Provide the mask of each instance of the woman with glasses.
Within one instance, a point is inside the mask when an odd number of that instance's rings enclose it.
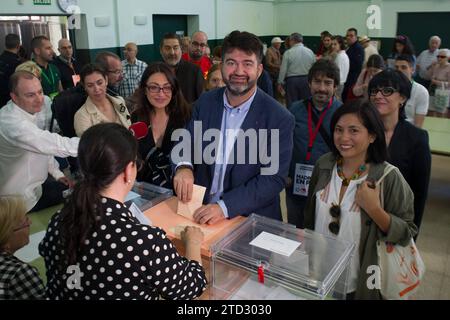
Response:
[[[123,98],[119,96],[114,97],[108,94],[107,95],[108,79],[106,71],[100,66],[96,64],[89,64],[82,68],[80,75],[80,80],[88,96],[87,100],[76,113],[74,117],[74,126],[76,134],[80,137],[87,129],[94,125],[101,123],[117,123],[127,128],[131,125],[129,113]]]
[[[413,195],[408,185],[398,170],[394,170],[384,178],[382,188],[375,183],[383,176],[386,165],[387,151],[383,124],[376,109],[366,100],[354,100],[345,104],[335,112],[331,121],[334,144],[331,152],[323,156],[316,162],[310,182],[308,198],[305,213],[305,228],[355,243],[356,248],[351,262],[347,295],[347,299],[381,299],[380,292],[367,286],[368,279],[373,273],[368,272],[370,266],[378,265],[376,242],[379,240],[406,245],[414,234],[416,229],[413,223]],[[380,196],[384,199],[384,205],[381,204]]]
[[[20,197],[10,197],[2,196],[0,199],[0,300],[20,300],[39,299],[44,298],[45,292],[45,288],[43,283],[36,268],[31,266],[14,256],[15,252],[29,243],[29,235],[31,222],[26,212],[25,204]]]
[[[153,184],[168,188],[172,188],[172,171],[170,159],[170,155],[174,144],[171,140],[172,133],[177,129],[184,128],[191,116],[191,111],[190,107],[184,98],[180,89],[177,79],[166,64],[161,62],[157,62],[149,65],[144,72],[139,86],[133,98],[137,105],[132,117],[133,122],[143,122],[148,126],[149,130],[147,136],[139,140],[139,153],[144,161],[144,167],[139,174],[138,179]]]
[[[410,96],[412,85],[406,76],[401,72],[388,69],[374,76],[369,85],[369,92],[370,100],[379,112],[385,128],[386,142],[388,149],[388,161],[399,169],[405,179],[408,183],[412,190],[414,195],[414,223],[419,230],[427,197],[431,168],[431,156],[429,144],[429,140],[427,132],[415,126],[407,121],[404,108]]]
[[[430,103],[431,115],[439,115],[446,114],[448,106],[445,109],[439,108],[438,109],[435,103],[435,95],[436,89],[444,89],[448,91],[450,90],[450,64],[449,62],[450,54],[448,49],[442,49],[438,51],[437,61],[432,64],[429,68],[427,72],[428,76],[431,80],[430,91]],[[450,111],[447,116],[450,117]]]
[[[201,262],[200,248],[203,238],[201,230],[195,227],[186,227],[181,235],[186,247],[186,258],[181,257],[162,229],[141,224],[127,208],[124,202],[134,183],[138,168],[138,146],[135,138],[127,129],[120,125],[112,123],[96,125],[88,129],[80,139],[79,150],[79,158],[80,168],[83,178],[77,185],[62,210],[54,215],[49,224],[45,237],[39,245],[39,252],[44,257],[47,270],[47,293],[50,299],[76,299],[93,300],[116,299],[157,299],[161,296],[166,299],[192,299],[200,295],[206,286],[206,278]]]

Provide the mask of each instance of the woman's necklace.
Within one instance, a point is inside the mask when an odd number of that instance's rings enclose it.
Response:
[[[339,177],[343,180],[342,185],[346,187],[349,186],[351,180],[357,180],[361,175],[363,173],[366,171],[366,164],[361,164],[358,168],[350,178],[346,178],[343,171],[343,158],[339,158],[337,161],[337,172]]]

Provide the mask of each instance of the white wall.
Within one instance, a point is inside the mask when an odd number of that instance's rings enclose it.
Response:
[[[207,33],[210,39],[220,39],[233,30],[238,29],[251,31],[259,35],[272,35],[275,29],[273,0],[262,1],[246,0],[156,0],[79,0],[79,6],[83,15],[81,23],[82,30],[76,32],[77,47],[81,49],[103,48],[123,46],[126,42],[133,41],[140,45],[147,44],[153,44],[152,14],[175,14],[198,16],[198,27]],[[58,14],[63,14],[56,4],[56,0],[52,0],[52,6],[34,6],[31,0],[27,0],[20,6],[17,0],[2,0],[0,14],[8,14],[13,15],[27,13],[32,13],[37,15]],[[96,17],[109,17],[110,25],[103,27],[96,27],[94,22]],[[142,26],[133,24],[135,15],[147,16],[147,24]],[[197,23],[191,23],[194,19],[188,19],[191,24],[189,33],[194,32],[193,28],[197,27]]]
[[[398,12],[450,11],[450,0],[312,0],[153,0],[79,0],[79,6],[83,15],[81,29],[77,34],[77,45],[79,49],[117,47],[122,46],[129,41],[133,41],[140,45],[153,43],[152,14],[175,14],[199,16],[198,27],[209,35],[209,39],[221,39],[232,30],[238,29],[252,32],[260,36],[282,34],[289,34],[296,31],[308,36],[318,36],[321,31],[327,30],[335,34],[343,34],[349,26],[358,28],[361,34],[382,37],[395,37]],[[1,0],[0,14],[8,15],[31,14],[41,15],[54,14],[63,14],[53,0],[51,6],[34,6],[31,0],[24,0],[21,6],[17,0]],[[366,25],[367,15],[366,10],[370,4],[380,5],[382,12],[382,30],[369,31]],[[95,27],[94,18],[103,16],[110,16],[110,25],[105,27]],[[143,26],[136,26],[133,20],[136,15],[147,15],[147,24]],[[195,19],[189,18],[190,28],[189,33],[193,31]]]
[[[275,29],[278,34],[289,34],[293,32],[298,32],[308,36],[319,36],[320,32],[324,30],[328,30],[333,34],[344,34],[349,27],[356,27],[360,34],[367,34],[371,36],[384,37],[393,37],[396,35],[397,23],[397,12],[405,12],[450,11],[450,0],[338,0],[334,1],[326,0],[281,0],[275,3],[275,14],[277,18]],[[368,6],[373,4],[378,5],[381,9],[381,30],[368,30],[366,23],[368,17],[367,10]],[[418,21],[418,27],[420,27],[420,21]]]
[[[219,0],[217,7],[217,23],[218,27],[217,34],[217,38],[220,39],[224,38],[227,34],[234,30],[248,31],[256,34],[259,36],[273,35],[275,32],[275,14],[273,1],[256,1],[234,0]]]

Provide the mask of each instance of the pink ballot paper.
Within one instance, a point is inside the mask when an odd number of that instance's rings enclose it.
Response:
[[[206,190],[206,188],[202,186],[194,185],[193,188],[193,193],[191,201],[187,203],[184,203],[178,200],[177,214],[185,217],[193,221],[193,216],[195,211],[203,205],[203,201]]]

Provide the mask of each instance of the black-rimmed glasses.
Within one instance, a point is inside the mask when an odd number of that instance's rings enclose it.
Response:
[[[192,46],[197,47],[206,48],[208,45],[204,43],[200,43],[196,41],[194,41],[190,44],[192,44]]]
[[[380,88],[371,88],[369,91],[369,95],[371,96],[375,96],[379,91],[385,97],[386,97],[390,96],[396,92],[398,92],[398,90],[392,87],[384,87]]]
[[[151,93],[157,94],[161,92],[161,91],[166,94],[168,94],[172,93],[172,86],[170,85],[168,85],[161,87],[157,85],[148,85],[150,86],[146,86],[147,90]]]

